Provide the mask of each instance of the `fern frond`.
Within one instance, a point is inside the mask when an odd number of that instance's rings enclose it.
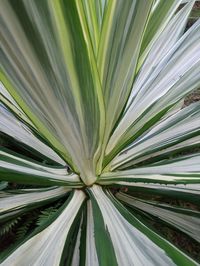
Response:
[[[16,217],[18,218],[15,218],[6,222],[7,223],[2,224],[0,228],[0,236],[6,235],[8,233],[14,229],[14,226],[15,228],[21,219],[21,217]]]
[[[20,240],[21,239],[26,235],[30,228],[33,222],[32,220],[29,220],[24,223],[23,224],[23,225],[18,228],[16,232],[16,240]]]
[[[38,227],[39,226],[43,225],[49,218],[51,218],[58,210],[58,208],[54,207],[50,207],[46,209],[40,212],[42,213],[40,214],[38,219],[36,223]]]

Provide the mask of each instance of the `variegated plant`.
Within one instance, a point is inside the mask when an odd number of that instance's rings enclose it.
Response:
[[[30,158],[4,147],[0,151],[0,222],[2,223],[42,206],[48,205],[61,198],[63,203],[55,213],[20,242],[1,254],[1,266],[78,265],[126,266],[175,265],[188,266],[199,264],[159,234],[149,223],[149,219],[156,219],[186,234],[196,242],[200,242],[200,211],[160,203],[157,196],[180,199],[200,205],[200,154],[180,155],[180,151],[200,145],[200,103],[195,103],[181,110],[184,97],[190,92],[200,86],[200,19],[184,33],[186,22],[195,1],[190,1],[180,9],[180,0],[6,0],[0,0],[1,22],[1,55],[0,126],[0,131],[29,151]],[[15,183],[33,185],[22,189],[6,189],[5,181]],[[154,197],[141,197],[140,194],[154,195]],[[36,156],[42,160],[34,160],[32,156]],[[170,155],[179,153],[178,157]]]

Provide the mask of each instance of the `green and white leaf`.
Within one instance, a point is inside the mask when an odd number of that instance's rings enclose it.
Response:
[[[5,189],[8,185],[8,182],[4,181],[1,181],[0,184],[0,190],[1,190]]]
[[[198,206],[200,206],[199,198],[200,196],[200,185],[199,183],[191,184],[171,184],[165,185],[157,183],[153,184],[154,183],[150,183],[138,182],[133,185],[135,186],[128,186],[128,193],[132,195],[133,197],[135,192],[144,193],[145,195],[166,197],[170,199],[170,200],[179,199],[184,201],[193,203]]]
[[[3,51],[2,56],[3,74],[2,79],[3,83],[19,105],[27,115],[39,132],[71,166],[81,172],[82,177],[89,183],[93,181],[96,172],[95,165],[99,155],[101,141],[104,129],[104,108],[101,88],[95,63],[94,56],[89,49],[91,45],[86,40],[90,38],[83,33],[76,3],[73,1],[68,4],[62,1],[43,1],[42,4],[37,1],[31,1],[11,2],[2,0],[1,4],[2,18],[2,45]],[[76,24],[76,32],[73,31],[74,24]]]
[[[140,159],[141,156],[143,161],[145,159],[151,158],[156,155],[159,155],[166,152],[165,149],[168,148],[168,151],[173,152],[182,147],[187,147],[194,144],[200,144],[200,105],[198,102],[195,104],[193,104],[159,122],[148,132],[139,138],[113,160],[110,167],[110,170],[113,170],[123,165],[124,168],[136,164],[136,160]],[[184,144],[181,143],[184,142]]]
[[[66,265],[112,266],[141,265],[199,265],[149,226],[144,217],[153,217],[187,234],[199,242],[199,212],[179,207],[136,198],[137,192],[147,195],[187,201],[199,206],[200,190],[200,153],[170,159],[173,153],[199,145],[200,121],[199,104],[197,103],[181,110],[183,100],[186,95],[200,86],[200,19],[184,33],[186,23],[195,0],[189,1],[182,9],[178,9],[182,1],[168,0],[150,1],[140,0],[97,0],[53,1],[23,0],[19,1],[1,0],[1,18],[0,35],[2,42],[2,48],[0,52],[2,66],[0,90],[0,132],[27,148],[30,153],[23,156],[2,147],[0,149],[0,221],[5,222],[26,212],[62,198],[61,206],[44,220],[20,242],[16,243],[0,254],[0,264],[4,266],[17,265],[43,265],[47,266]],[[32,185],[31,188],[9,190],[9,182]],[[39,160],[30,159],[37,153]],[[44,157],[49,159],[44,162]]]
[[[126,186],[134,186],[136,181],[137,182],[157,183],[162,184],[187,184],[200,183],[200,156],[197,152],[197,154],[181,157],[173,159],[167,159],[147,166],[135,168],[119,171],[115,171],[102,174],[99,178],[98,183],[103,185],[108,184],[118,184]]]
[[[27,184],[46,185],[50,186],[55,185],[62,186],[64,185],[70,187],[81,187],[82,183],[79,178],[77,174],[69,174],[66,167],[54,167],[46,166],[40,163],[36,163],[26,159],[18,156],[13,155],[3,150],[0,150],[0,180],[4,180],[11,181],[18,183]]]
[[[140,211],[141,210],[153,216],[174,227],[188,235],[197,241],[200,242],[200,212],[198,211],[188,209],[180,207],[167,205],[167,204],[157,202],[149,200],[138,199],[124,193],[117,193],[116,197],[121,201],[130,206]]]
[[[190,1],[190,3],[180,10],[171,20],[161,32],[155,40],[153,46],[149,51],[146,58],[141,67],[138,75],[134,83],[134,87],[129,97],[126,110],[138,92],[142,87],[151,77],[150,75],[152,75],[158,72],[161,65],[160,62],[165,61],[171,56],[171,50],[176,43],[181,37],[185,28],[186,23],[190,12],[193,6],[194,1]],[[155,18],[154,23],[158,23],[158,21],[152,14],[152,18]],[[159,19],[164,19],[158,12],[157,15],[159,14]],[[173,1],[175,6],[177,4],[176,1]],[[161,1],[163,6],[167,4],[163,5],[164,1]],[[148,27],[150,23],[149,21]],[[145,36],[144,39],[145,41]]]
[[[165,29],[170,22],[170,21],[176,13],[177,9],[181,3],[181,0],[170,0],[166,2],[165,0],[157,0],[159,1],[154,1],[154,4],[152,8],[150,17],[148,22],[147,25],[143,39],[141,50],[140,62],[139,66],[142,63],[145,57],[148,53],[152,47],[153,45]],[[189,2],[190,2],[194,3],[195,2],[190,0]]]
[[[118,202],[111,193],[103,191],[101,187],[97,186],[93,186],[89,191],[91,198],[93,212],[94,226],[94,236],[96,243],[96,249],[99,265],[134,265],[153,265],[157,264],[162,265],[196,265],[194,261],[193,261],[172,245],[143,224]],[[103,241],[105,241],[105,233],[108,238],[107,243],[102,245]],[[108,239],[110,242],[111,250],[108,249]],[[102,230],[96,230],[102,228]],[[97,263],[92,265],[98,265]]]
[[[1,83],[0,81],[0,102],[2,102],[4,104],[14,113],[20,118],[27,123],[32,127],[34,128],[34,126],[31,121],[30,121],[26,115],[19,106],[10,94],[3,85],[2,81]]]
[[[105,146],[108,141],[109,136],[112,130],[120,116],[129,95],[134,77],[134,73],[135,73],[140,50],[141,43],[145,28],[153,1],[146,1],[142,0],[138,1],[127,0],[125,5],[123,1],[108,1],[107,7],[105,11],[99,43],[99,49],[97,58],[97,62],[100,75],[105,104],[106,116],[106,124],[103,147],[103,151],[104,153]]]
[[[199,40],[200,36],[200,20],[198,20],[189,31],[185,33],[181,39],[176,43],[170,51],[170,57],[167,56],[167,60],[163,59],[154,71],[155,75],[151,74],[148,80],[140,89],[134,98],[118,124],[108,143],[106,152],[107,156],[107,161],[111,160],[121,149],[129,144],[133,141],[149,128],[154,125],[176,104],[191,91],[200,86],[200,44]],[[134,92],[134,84],[132,90]]]
[[[2,105],[0,103],[0,132],[1,132],[13,138],[17,141],[30,147],[35,151],[40,153],[40,154],[45,156],[47,158],[51,159],[56,162],[62,165],[66,165],[66,164],[50,147],[46,145],[36,137],[33,133],[24,123],[20,121],[13,115]]]
[[[85,25],[85,29],[87,32],[87,27],[90,36],[93,49],[95,56],[96,57],[97,57],[101,33],[102,28],[103,18],[106,8],[106,5],[111,1],[105,0],[97,0],[99,1],[94,0],[86,1],[88,0],[84,0],[80,1],[76,1],[79,8],[79,12],[84,16],[81,18],[86,20],[84,27]]]
[[[34,189],[14,190],[2,192],[0,192],[0,221],[9,218],[13,215],[15,215],[24,212],[28,210],[33,209],[46,204],[50,202],[54,201],[67,194],[67,193],[71,190],[65,187],[51,187],[53,188]]]
[[[59,212],[54,215],[53,220],[50,224],[46,223],[44,227],[39,227],[36,232],[32,232],[34,233],[6,259],[1,263],[2,266],[19,265],[59,265],[63,254],[66,241],[70,241],[68,237],[70,229],[71,228],[85,198],[85,194],[80,190],[74,192],[72,196],[63,206]]]
[[[96,248],[94,234],[94,215],[91,202],[90,199],[87,203],[87,225],[86,242],[86,254],[85,265],[92,266],[94,266],[99,265]]]

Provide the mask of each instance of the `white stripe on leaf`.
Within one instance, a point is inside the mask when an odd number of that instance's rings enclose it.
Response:
[[[85,198],[85,194],[79,190],[80,191],[75,191],[73,196],[69,203],[59,216],[58,216],[56,220],[52,222],[49,226],[29,239],[12,253],[7,259],[2,262],[2,266],[19,266],[38,266],[42,265],[47,266],[59,266],[63,250],[69,231],[80,208]]]
[[[41,203],[43,202],[55,200],[55,199],[65,195],[66,193],[70,191],[70,189],[63,187],[55,188],[57,187],[51,187],[53,188],[35,189],[31,189],[21,190],[6,192],[0,192],[0,214],[8,213],[28,207],[31,205],[34,207],[37,203]],[[1,217],[0,215],[0,219],[1,221]]]
[[[106,196],[101,188],[97,186],[92,186],[91,190],[98,204],[104,219],[105,227],[109,232],[115,252],[117,260],[119,266],[128,265],[150,265],[154,266],[156,264],[169,266],[170,265],[176,265],[166,254],[161,248],[156,245],[146,236],[137,229],[130,224],[122,215],[113,204],[110,199]]]
[[[55,161],[62,165],[66,165],[66,164],[52,149],[42,142],[35,136],[34,135],[28,127],[20,121],[6,109],[5,109],[3,105],[0,104],[0,132],[2,132],[10,136],[20,142],[27,145],[38,152]]]
[[[196,103],[191,105],[188,107],[162,120],[149,131],[134,142],[126,149],[121,152],[111,163],[110,170],[113,170],[121,165],[126,163],[125,167],[126,166],[133,165],[133,163],[127,164],[126,162],[142,156],[146,156],[146,158],[151,158],[153,153],[158,152],[158,154],[162,154],[162,149],[172,146],[170,150],[171,151],[175,150],[181,147],[177,144],[180,143],[184,140],[185,146],[187,143],[186,139],[189,139],[188,142],[190,145],[190,138],[196,135],[200,130],[200,104]],[[200,143],[200,137],[198,136],[194,139],[194,143]]]

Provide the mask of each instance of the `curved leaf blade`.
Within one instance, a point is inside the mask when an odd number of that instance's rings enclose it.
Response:
[[[59,186],[78,187],[82,187],[83,183],[80,180],[78,175],[74,174],[69,174],[66,167],[55,167],[45,166],[39,163],[36,163],[26,159],[15,156],[6,152],[1,149],[0,152],[1,157],[0,160],[0,180],[7,181],[11,181],[24,184],[33,184],[49,186],[53,185]]]
[[[101,147],[101,141],[104,130],[104,106],[101,89],[96,64],[93,53],[91,52],[89,38],[83,30],[78,10],[78,4],[74,1],[67,2],[59,1],[43,1],[42,4],[37,1],[22,1],[18,2],[8,1],[2,1],[2,14],[3,26],[2,30],[3,48],[2,60],[3,70],[3,82],[6,88],[33,123],[44,138],[51,143],[54,148],[71,166],[75,170],[80,172],[86,183],[95,181],[96,165],[99,155]]]
[[[47,265],[55,265],[59,266],[62,256],[64,249],[65,243],[71,240],[68,237],[70,229],[73,225],[75,219],[85,199],[85,195],[81,190],[73,192],[73,194],[61,208],[53,217],[53,221],[47,222],[44,226],[40,226],[31,236],[8,257],[6,258],[2,258],[3,262],[1,264],[2,266],[15,265],[13,264],[22,265],[40,265],[45,263]]]
[[[200,32],[200,20],[198,20],[189,31],[185,33],[182,37],[173,47],[165,58],[158,65],[154,73],[155,75],[150,75],[148,81],[138,91],[131,104],[124,114],[118,125],[112,135],[107,146],[106,154],[107,156],[105,163],[106,164],[124,148],[128,146],[132,142],[153,126],[182,99],[191,91],[199,87],[200,83],[200,62],[199,57],[200,46],[199,42]]]
[[[146,24],[153,1],[134,1],[128,0],[126,1],[108,1],[104,14],[101,33],[100,37],[98,54],[97,58],[97,62],[104,98],[106,114],[106,125],[103,143],[103,147],[102,156],[103,156],[106,145],[109,139],[110,134],[119,118],[128,98],[131,88],[132,82],[133,82],[142,39]],[[99,163],[100,165],[102,162],[102,157]]]
[[[117,193],[116,197],[121,201],[128,205],[132,207],[143,211],[159,219],[173,227],[174,227],[183,232],[192,238],[199,242],[200,242],[200,212],[198,211],[186,209],[181,207],[173,206],[149,200],[138,199],[124,193]]]
[[[162,184],[196,184],[200,183],[200,156],[198,153],[196,154],[182,157],[169,160],[165,160],[146,166],[138,168],[133,168],[128,170],[116,171],[112,172],[104,173],[99,177],[98,182],[100,184],[120,184],[126,186],[134,186],[136,181],[137,182],[157,183]]]
[[[107,191],[104,192],[99,186],[93,186],[90,190],[89,194],[93,205],[93,209],[97,215],[99,211],[103,219],[102,226],[104,225],[104,230],[109,232],[110,238],[112,242],[117,261],[117,265],[134,265],[132,264],[142,265],[146,264],[150,265],[154,265],[158,263],[161,265],[176,265],[183,264],[196,265],[196,263],[172,245],[143,224],[135,217],[114,198],[112,194]],[[95,231],[96,235],[95,237],[100,237],[101,232]],[[98,216],[94,215],[94,224],[96,217]],[[99,251],[96,245],[97,255]],[[95,206],[97,204],[98,208],[98,212]],[[112,221],[110,218],[112,215]]]
[[[140,159],[143,155],[147,159],[153,157],[155,152],[160,154],[165,153],[165,149],[170,147],[170,152],[176,151],[176,149],[180,148],[180,144],[184,141],[184,148],[187,148],[186,144],[192,145],[194,143],[189,141],[192,137],[197,145],[200,141],[199,135],[200,133],[200,105],[198,102],[195,104],[193,104],[159,122],[150,130],[133,143],[119,155],[113,160],[110,166],[110,170],[113,170],[121,166],[124,168],[134,165],[134,161]]]
[[[59,198],[67,194],[67,193],[71,190],[65,187],[51,187],[53,188],[37,189],[29,189],[8,191],[0,192],[0,220],[2,223],[2,220],[8,219],[14,215],[18,215],[28,210],[38,208],[38,206],[42,206]]]
[[[22,145],[26,145],[28,150],[29,148],[34,151],[32,152],[39,153],[41,158],[43,156],[48,160],[50,159],[64,166],[67,164],[49,147],[37,138],[33,133],[24,123],[19,120],[7,110],[4,106],[0,104],[0,132],[1,132],[15,139],[15,141],[19,141]]]

